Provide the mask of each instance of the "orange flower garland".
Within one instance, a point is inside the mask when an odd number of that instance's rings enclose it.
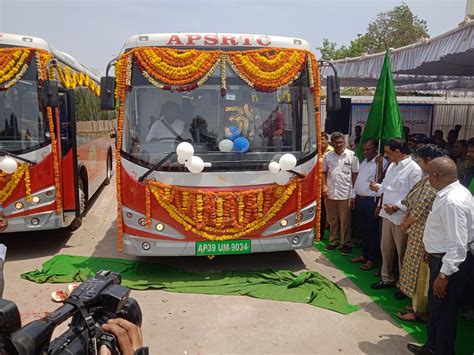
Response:
[[[317,202],[315,223],[316,235],[316,240],[319,241],[321,237],[320,232],[321,216],[322,190],[322,152],[321,122],[319,106],[320,87],[320,83],[318,67],[316,59],[313,53],[308,53],[308,68],[310,87],[313,92],[316,125],[317,141],[317,154],[318,158],[317,167],[317,172],[315,175],[315,180],[316,196]]]
[[[302,50],[273,48],[271,49],[255,50],[226,53],[229,64],[236,74],[249,85],[261,91],[274,91],[279,88],[287,85],[297,78],[304,67],[307,52]]]
[[[55,199],[56,207],[55,212],[59,215],[62,211],[62,200],[60,180],[60,172],[58,150],[56,136],[54,128],[54,123],[53,112],[51,107],[47,107],[46,112],[51,138],[51,146],[53,161],[53,169],[55,188]],[[36,56],[38,76],[40,85],[48,77],[47,66],[48,62],[54,57],[50,53],[42,50],[36,50]]]
[[[131,84],[131,61],[130,54],[128,53],[122,56],[115,62],[116,88],[115,94],[118,101],[119,109],[117,126],[118,128],[117,142],[116,159],[117,205],[118,216],[117,220],[118,232],[118,236],[117,243],[119,252],[123,250],[123,229],[121,187],[121,152],[123,132],[123,126],[126,92]]]
[[[56,214],[60,214],[62,211],[62,202],[61,191],[60,178],[59,161],[57,145],[56,136],[54,128],[53,113],[51,107],[47,107],[47,117],[50,131],[53,161],[53,170],[54,176],[55,186]]]
[[[178,86],[191,84],[202,78],[214,68],[218,62],[220,55],[220,51],[177,50],[169,48],[160,48],[142,47],[134,50],[133,53],[141,70],[145,72],[159,82],[171,85]]]
[[[210,240],[222,240],[235,239],[246,235],[264,226],[277,214],[292,195],[295,189],[300,189],[301,183],[300,179],[294,179],[287,186],[283,187],[281,195],[274,194],[280,186],[274,185],[268,187],[237,192],[229,191],[206,191],[190,188],[173,186],[150,180],[146,181],[146,191],[149,189],[160,206],[167,211],[170,216],[187,230],[197,235]],[[182,201],[186,195],[192,206],[186,210],[175,201]],[[265,194],[273,196],[271,204],[264,204]],[[298,213],[299,215],[302,203],[298,200]],[[146,208],[147,213],[151,213],[150,209]],[[257,211],[263,211],[259,215]]]

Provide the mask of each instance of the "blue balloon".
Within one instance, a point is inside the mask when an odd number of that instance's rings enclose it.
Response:
[[[234,148],[233,146],[234,151],[244,153],[248,151],[249,147],[249,142],[247,138],[243,137],[238,137],[234,142]]]
[[[224,134],[225,138],[229,139],[229,140],[233,141],[240,136],[240,133],[238,127],[234,126],[228,126],[230,127],[226,127],[225,130]]]

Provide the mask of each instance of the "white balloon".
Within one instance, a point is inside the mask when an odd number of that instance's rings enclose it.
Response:
[[[287,171],[292,169],[296,166],[297,162],[297,161],[296,157],[292,154],[286,153],[288,154],[284,154],[280,159],[279,162],[281,169]]]
[[[186,164],[186,162],[190,159],[186,159],[181,156],[178,155],[177,159],[178,163],[182,164]]]
[[[287,185],[290,179],[290,174],[285,171],[281,171],[276,174],[275,181],[278,185]]]
[[[178,157],[182,157],[184,159],[189,159],[193,156],[194,152],[194,148],[190,143],[186,142],[182,142],[177,146],[176,150]]]
[[[5,157],[0,164],[0,169],[7,174],[11,174],[15,172],[18,166],[17,162],[12,158],[10,157]]]
[[[277,174],[280,170],[280,164],[274,161],[270,162],[270,163],[268,167],[270,172],[274,174]]]
[[[231,152],[233,149],[233,143],[232,141],[228,139],[225,139],[219,142],[219,150],[223,152]]]
[[[186,163],[186,165],[189,171],[195,174],[201,173],[203,171],[204,167],[204,162],[201,158],[196,156],[192,156],[190,160]]]

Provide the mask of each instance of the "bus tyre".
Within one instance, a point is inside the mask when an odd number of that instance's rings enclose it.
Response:
[[[112,173],[112,158],[110,153],[108,153],[107,156],[107,162],[106,173],[106,177],[103,184],[105,186],[109,185],[111,181]]]
[[[83,215],[85,210],[85,208],[87,201],[87,197],[84,190],[84,185],[81,179],[79,179],[79,190],[78,188],[79,194],[80,214],[80,216],[75,218],[72,223],[68,227],[70,231],[74,231],[78,229],[82,224]]]

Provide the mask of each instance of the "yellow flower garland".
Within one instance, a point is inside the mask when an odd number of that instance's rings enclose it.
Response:
[[[3,178],[10,176],[10,178],[0,191],[0,206],[12,195],[16,188],[23,178],[25,182],[26,196],[26,201],[31,203],[31,187],[29,171],[29,167],[26,163],[18,166],[17,170],[11,175],[2,173],[0,175]]]
[[[68,89],[73,89],[78,86],[86,87],[96,96],[100,96],[100,87],[88,74],[82,73],[72,72],[68,66],[62,66],[58,61],[55,66],[57,72],[60,80],[63,86]],[[54,72],[50,70],[50,78],[55,78]]]
[[[279,212],[286,202],[292,195],[294,190],[301,187],[301,180],[295,179],[281,190],[273,186],[268,188],[236,192],[205,192],[198,189],[193,189],[185,188],[169,185],[154,181],[147,180],[146,185],[161,207],[167,211],[170,217],[185,228],[185,230],[190,231],[197,235],[210,240],[222,240],[237,239],[263,227]],[[253,220],[243,224],[244,202],[243,204],[244,196],[256,196],[258,210],[263,212],[263,199],[264,191],[268,192],[276,190],[281,191],[273,205],[269,206],[268,210],[263,213],[252,216]],[[204,196],[209,196],[209,201],[215,201],[216,205],[216,214],[214,220],[215,226],[207,225],[202,224],[204,208],[203,204]],[[196,210],[189,215],[183,208],[176,205],[174,197],[184,193],[186,191],[188,197],[191,193],[196,200]],[[223,215],[234,215],[238,214],[239,224],[234,227],[227,227],[223,225]],[[227,203],[231,200],[238,201],[237,208],[235,212],[234,204]],[[298,215],[301,207],[301,201],[297,200]],[[224,207],[224,196],[228,196]],[[148,205],[146,210],[150,211]]]
[[[35,53],[34,49],[28,48],[0,48],[0,86],[1,89],[7,89],[11,87],[17,83],[26,72],[33,57]]]

